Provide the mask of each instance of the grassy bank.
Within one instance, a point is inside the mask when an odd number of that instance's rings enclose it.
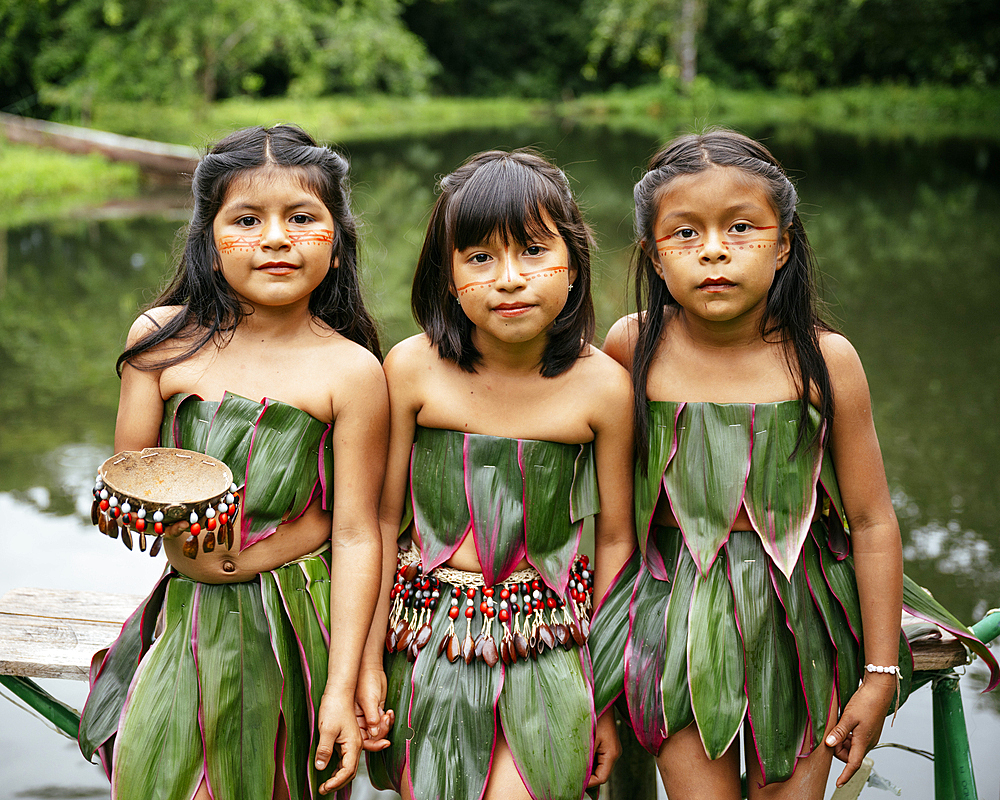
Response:
[[[456,98],[334,97],[311,100],[229,100],[210,105],[168,106],[96,102],[89,112],[91,128],[201,148],[237,127],[286,121],[298,123],[324,141],[351,143],[382,138],[442,134],[459,130],[527,126],[555,120],[567,125],[602,126],[638,132],[663,140],[678,132],[720,125],[782,138],[807,140],[814,132],[836,133],[865,139],[931,141],[958,138],[997,139],[1000,135],[1000,91],[927,87],[881,86],[819,91],[806,96],[765,92],[734,92],[700,81],[684,96],[667,86],[644,87],[552,102],[511,98]],[[135,193],[140,176],[134,167],[108,164],[95,156],[83,158],[7,145],[0,143],[0,226],[30,218],[33,203],[44,202],[47,213],[56,207],[96,203],[107,197]],[[79,125],[68,112],[60,120]]]

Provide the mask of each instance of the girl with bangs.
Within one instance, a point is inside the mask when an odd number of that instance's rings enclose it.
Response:
[[[396,715],[389,749],[369,756],[369,773],[376,786],[397,789],[407,798],[581,798],[587,788],[605,781],[619,748],[611,715],[595,716],[592,672],[586,642],[593,596],[600,596],[633,551],[631,507],[631,390],[627,372],[590,344],[594,329],[589,250],[592,241],[563,173],[539,155],[523,151],[479,153],[442,180],[413,283],[412,308],[423,332],[395,346],[385,360],[392,418],[389,462],[381,509],[384,550],[382,595],[365,661],[385,655],[388,706]],[[578,554],[584,520],[593,516],[595,561]]]

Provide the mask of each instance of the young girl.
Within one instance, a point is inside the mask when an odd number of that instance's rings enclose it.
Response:
[[[595,326],[590,290],[589,234],[562,172],[531,151],[480,153],[443,180],[414,278],[412,306],[424,332],[395,346],[384,363],[391,396],[392,434],[382,510],[383,542],[387,560],[402,529],[397,573],[388,568],[376,628],[382,628],[365,657],[378,658],[387,649],[388,704],[396,713],[390,748],[368,760],[374,783],[414,799],[545,798],[579,800],[587,787],[605,781],[619,747],[610,715],[595,723],[590,663],[585,644],[592,579],[600,594],[632,552],[630,384],[625,370],[589,344]],[[577,554],[584,517],[594,515],[595,564]]]
[[[225,138],[206,154],[194,174],[195,208],[181,262],[171,284],[133,326],[118,364],[122,382],[115,438],[116,452],[160,445],[205,451],[229,464],[242,497],[235,545],[202,541],[211,533],[169,528],[162,544],[170,567],[108,652],[95,656],[91,692],[81,720],[80,747],[89,759],[98,749],[112,782],[113,798],[210,798],[229,800],[312,797],[344,785],[354,774],[362,742],[354,706],[360,658],[377,598],[381,564],[377,509],[387,444],[388,400],[375,328],[359,294],[356,225],[348,204],[346,161],[294,127],[244,129]],[[363,676],[359,697],[378,691],[378,673]]]
[[[617,632],[625,645],[624,685],[631,721],[640,742],[655,755],[670,798],[740,798],[740,758],[734,739],[743,727],[750,797],[822,797],[833,754],[848,762],[836,783],[843,786],[876,742],[902,675],[904,695],[912,664],[904,640],[900,648],[900,616],[904,587],[900,538],[873,423],[867,381],[851,343],[823,323],[816,312],[811,251],[796,209],[796,190],[764,146],[732,131],[679,138],[656,155],[635,190],[637,235],[637,314],[618,321],[609,334],[604,350],[633,372],[637,453],[635,509],[643,565],[624,572],[595,620],[594,636],[614,638],[608,612],[618,608]],[[907,589],[907,604],[930,609],[932,602]],[[599,686],[599,707],[614,694]]]

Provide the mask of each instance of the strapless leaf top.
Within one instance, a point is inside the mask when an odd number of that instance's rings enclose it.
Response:
[[[668,572],[656,548],[648,546],[654,512],[662,491],[681,530],[686,545],[701,575],[706,575],[728,536],[743,505],[767,554],[786,577],[791,575],[819,503],[828,498],[835,517],[831,517],[831,541],[846,554],[848,545],[846,521],[831,459],[811,440],[821,424],[819,412],[811,406],[803,445],[795,451],[801,400],[774,403],[730,404],[649,401],[650,442],[647,473],[637,467],[635,477],[635,512],[639,544],[651,572],[664,580]]]
[[[333,473],[332,424],[321,422],[295,406],[266,398],[259,403],[227,391],[221,402],[207,401],[192,393],[175,395],[166,402],[160,437],[162,446],[179,447],[202,452],[222,460],[232,471],[237,484],[243,484],[241,550],[271,535],[280,524],[299,517],[318,493],[324,509],[332,508]]]

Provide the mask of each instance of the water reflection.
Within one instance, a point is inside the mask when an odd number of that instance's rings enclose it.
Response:
[[[903,533],[908,572],[942,599],[960,618],[972,621],[1000,602],[1000,566],[994,510],[1000,503],[1000,428],[995,421],[1000,404],[1000,240],[999,149],[994,145],[946,143],[932,147],[876,144],[832,138],[787,141],[772,131],[770,145],[798,179],[805,221],[825,275],[830,308],[866,363],[891,489]],[[130,216],[135,208],[116,206],[65,219],[41,221],[0,234],[0,486],[30,531],[38,520],[71,517],[81,531],[86,525],[89,485],[96,464],[110,454],[118,387],[112,368],[131,320],[172,269],[188,198],[178,195],[140,199],[141,216]],[[387,346],[416,330],[409,312],[409,282],[434,194],[435,181],[477,150],[534,144],[567,170],[598,236],[595,293],[600,335],[628,306],[625,282],[631,236],[631,186],[656,143],[644,137],[597,130],[523,129],[351,146],[355,206],[361,218],[369,294]],[[44,565],[26,574],[9,560],[11,538],[25,536],[25,528],[12,529],[9,514],[0,524],[6,566],[0,568],[0,586],[48,584]],[[1000,698],[990,696],[967,714],[998,714]]]

